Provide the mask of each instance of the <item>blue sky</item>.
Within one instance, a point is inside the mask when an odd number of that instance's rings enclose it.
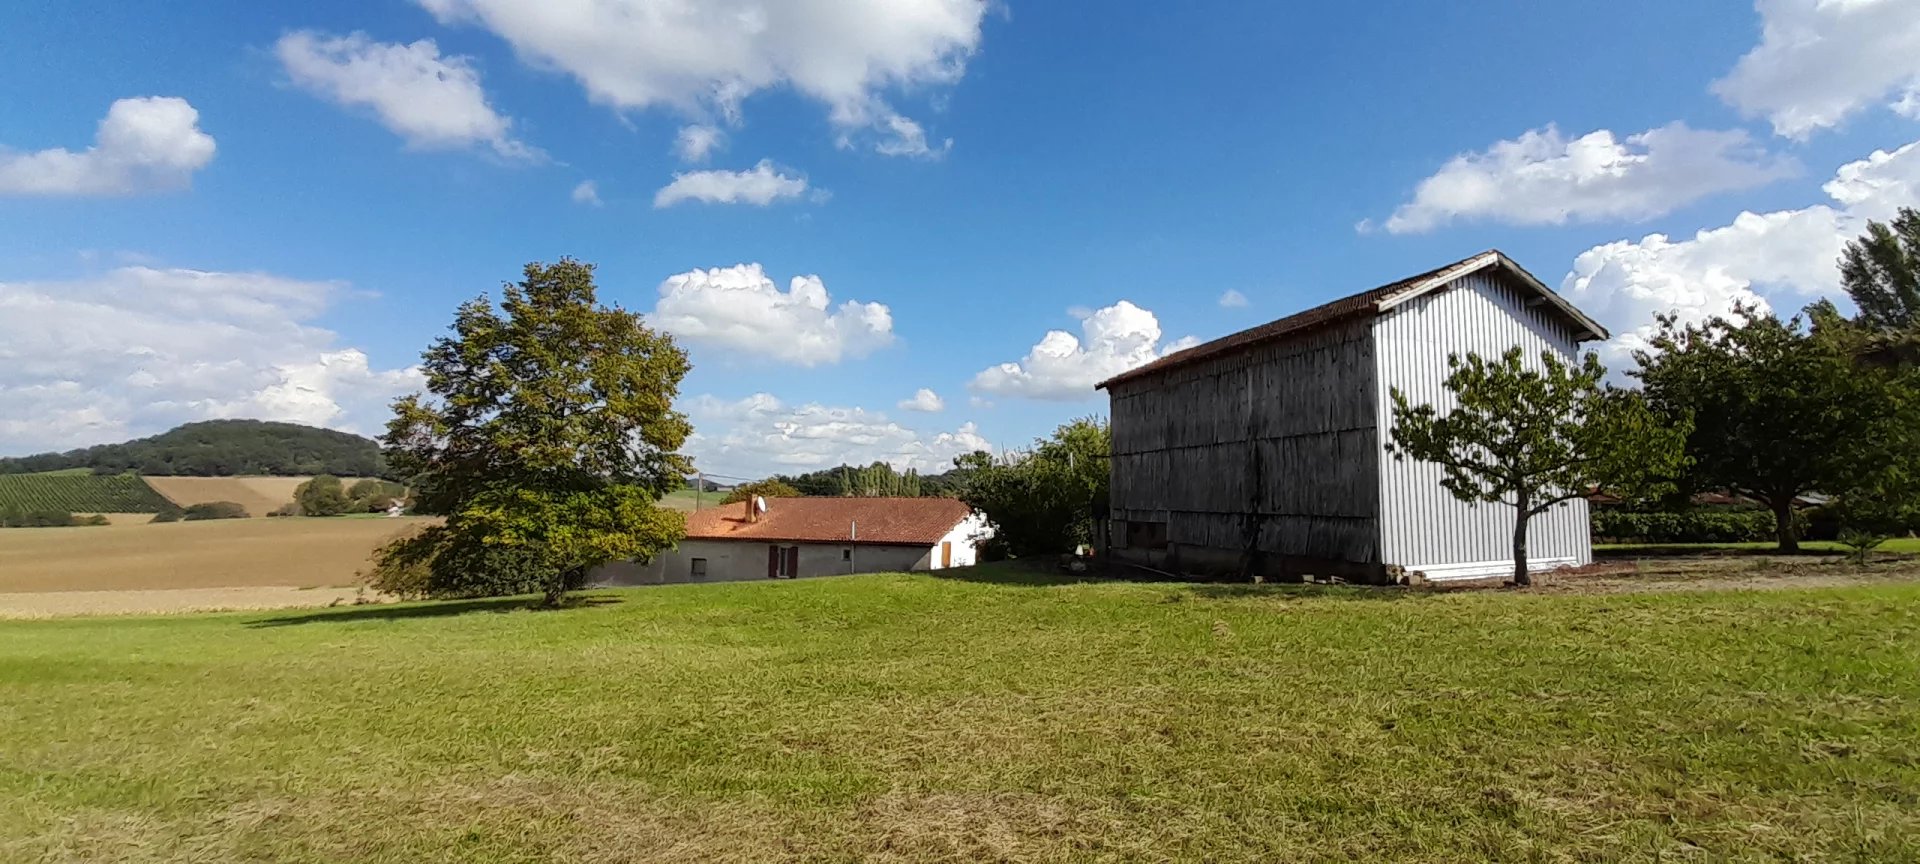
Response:
[[[1657,310],[1702,317],[1754,299],[1788,312],[1833,291],[1838,244],[1920,190],[1920,1],[1888,0],[1576,4],[1435,4],[1427,9],[1290,8],[1298,4],[984,4],[970,0],[714,0],[691,14],[664,0],[127,4],[84,10],[56,0],[30,0],[0,13],[0,346],[0,453],[114,441],[201,417],[260,416],[377,432],[388,400],[418,383],[408,368],[461,301],[515,276],[523,263],[569,255],[598,264],[603,298],[646,313],[688,346],[696,366],[681,395],[699,433],[688,448],[707,471],[744,476],[878,458],[932,469],[971,446],[1017,445],[1074,416],[1105,411],[1090,382],[1155,355],[1497,246],[1619,333],[1601,352],[1617,366]]]

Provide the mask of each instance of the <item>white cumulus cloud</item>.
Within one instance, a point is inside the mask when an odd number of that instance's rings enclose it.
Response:
[[[0,282],[0,452],[19,453],[69,448],[151,434],[190,420],[243,417],[296,422],[377,433],[391,398],[421,387],[417,369],[376,369],[361,350],[337,345],[334,333],[311,324],[344,289],[337,283],[305,281],[261,273],[234,273],[136,266],[116,269],[98,276],[59,282]]]
[[[981,370],[970,382],[970,388],[980,393],[1059,401],[1080,401],[1096,396],[1095,384],[1195,343],[1190,337],[1162,346],[1162,330],[1155,314],[1124,299],[1113,305],[1091,312],[1081,321],[1081,337],[1062,330],[1049,331],[1022,359]]]
[[[927,413],[936,413],[945,410],[945,402],[936,392],[929,388],[919,388],[911,398],[901,401],[898,405],[899,409]]]
[[[715,126],[706,124],[691,124],[681,128],[676,136],[675,151],[679,158],[687,162],[705,162],[711,153],[725,143],[725,133]]]
[[[0,196],[119,196],[187,189],[193,175],[211,162],[216,152],[216,140],[198,127],[199,114],[186,100],[174,97],[146,97],[115,100],[97,128],[93,147],[79,152],[59,148],[17,153],[0,146]]]
[[[1674,240],[1663,234],[1599,245],[1579,255],[1563,284],[1563,293],[1617,335],[1602,351],[1613,368],[1628,368],[1631,350],[1643,347],[1655,329],[1654,315],[1671,312],[1690,324],[1730,312],[1735,304],[1748,304],[1792,314],[1822,295],[1846,303],[1839,285],[1837,260],[1847,242],[1864,231],[1866,220],[1890,218],[1901,204],[1911,206],[1920,190],[1920,141],[1892,151],[1877,151],[1865,159],[1843,165],[1823,188],[1834,203],[1765,213],[1742,212],[1728,225],[1701,230],[1690,238]]]
[[[933,474],[951,468],[954,458],[978,450],[993,449],[971,421],[949,431],[924,432],[892,420],[882,413],[855,407],[839,407],[813,403],[791,406],[769,393],[757,393],[739,400],[724,400],[706,394],[682,404],[695,429],[684,449],[703,470],[738,476],[762,476],[775,473],[798,473],[848,464],[859,466],[881,460],[901,470],[910,468]]]
[[[1605,220],[1640,220],[1656,217],[1712,195],[1755,187],[1796,173],[1799,167],[1790,159],[1766,154],[1743,130],[1695,130],[1679,122],[1619,139],[1608,129],[1569,139],[1553,125],[1493,144],[1488,150],[1459,155],[1417,186],[1413,199],[1399,207],[1384,225],[1390,233],[1423,233],[1459,221],[1489,221],[1521,225],[1548,225]]]
[[[596,207],[602,206],[603,202],[599,196],[596,182],[592,180],[586,180],[575,186],[571,193],[571,199],[574,203]]]
[[[370,109],[383,125],[417,149],[440,150],[486,145],[504,158],[537,159],[543,154],[512,137],[512,121],[491,106],[470,58],[442,55],[433,39],[423,39],[407,44],[377,42],[362,32],[336,36],[310,31],[286,33],[276,44],[276,53],[293,84],[338,105]]]
[[[793,277],[787,291],[781,291],[757,263],[703,270],[697,269],[669,277],[660,286],[656,309],[647,316],[652,324],[688,342],[731,349],[739,355],[768,358],[809,367],[864,356],[893,342],[891,312],[884,304],[847,301],[833,309],[823,280],[813,275]]]
[[[957,83],[980,42],[988,0],[645,0],[559,0],[537,3],[520,0],[415,0],[445,23],[474,23],[507,40],[527,61],[574,76],[593,100],[620,109],[672,108],[686,114],[737,119],[746,98],[772,88],[789,88],[826,106],[831,122],[843,132],[878,129],[885,151],[917,156],[932,153],[921,134],[918,145],[892,121],[898,116],[884,98],[889,93]]]
[[[1220,295],[1217,302],[1221,308],[1246,308],[1249,304],[1249,299],[1241,292],[1234,289],[1228,289]]]
[[[937,147],[929,144],[926,132],[919,123],[901,115],[890,112],[876,124],[885,134],[874,146],[876,151],[884,155],[931,159],[941,159],[951,150],[953,142],[951,138],[946,139]],[[850,140],[843,138],[843,143]]]
[[[1920,120],[1920,0],[1757,0],[1762,28],[1761,43],[1740,59],[1731,72],[1712,86],[1715,94],[1748,114],[1768,118],[1776,134],[1803,139],[1819,129],[1836,127],[1853,114],[1882,101],[1903,114]]]
[[[751,169],[742,171],[708,170],[676,173],[671,183],[657,191],[654,201],[655,208],[664,208],[688,201],[721,204],[747,204],[755,206],[767,206],[777,201],[794,199],[805,193],[809,184],[805,178],[788,176],[776,170],[770,160],[762,160]]]

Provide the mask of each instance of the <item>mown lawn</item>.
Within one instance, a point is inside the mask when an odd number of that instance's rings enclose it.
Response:
[[[970,579],[899,575],[602,592],[581,608],[537,613],[506,602],[361,608],[311,612],[0,623],[0,861],[970,861],[974,860],[1885,861],[1920,860],[1920,582],[1829,589],[1604,595],[1053,583],[992,573]]]

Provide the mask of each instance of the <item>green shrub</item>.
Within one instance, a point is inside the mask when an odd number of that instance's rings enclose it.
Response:
[[[1617,509],[1598,509],[1592,514],[1592,532],[1595,539],[1604,542],[1672,543],[1725,543],[1766,541],[1774,538],[1776,526],[1773,513],[1756,509],[1712,509],[1703,508],[1682,511],[1634,512]]]
[[[84,516],[77,516],[69,512],[54,510],[26,510],[12,508],[0,510],[0,527],[11,528],[67,527],[88,526],[102,526],[110,524],[108,519],[103,515],[95,514]]]
[[[346,490],[346,496],[349,501],[348,512],[371,513],[385,512],[393,502],[404,497],[406,490],[405,485],[389,481],[368,478],[359,480]]]
[[[374,552],[372,570],[365,576],[370,588],[408,598],[454,599],[546,593],[558,583],[570,591],[583,587],[586,573],[584,567],[567,571],[548,559],[539,547],[506,545],[480,542],[477,538],[461,536],[457,527],[441,525],[414,531],[390,542]]]
[[[170,505],[158,512],[150,521],[150,523],[168,523],[181,521],[184,516],[184,511],[176,506]]]
[[[339,478],[329,475],[319,475],[301,484],[294,493],[294,501],[304,515],[317,517],[336,516],[348,512],[351,503]]]
[[[265,516],[274,518],[283,517],[294,517],[303,515],[300,506],[297,502],[289,502],[268,512]]]
[[[249,514],[241,504],[228,501],[197,503],[184,509],[182,518],[186,521],[197,521],[248,518]]]

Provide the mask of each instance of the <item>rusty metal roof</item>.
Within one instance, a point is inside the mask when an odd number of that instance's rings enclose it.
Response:
[[[1505,269],[1557,307],[1586,338],[1608,339],[1606,331],[1498,250],[1491,250],[1444,266],[1336,300],[1160,358],[1099,383],[1095,389],[1106,389],[1114,385],[1357,317],[1382,314],[1397,305],[1474,272],[1490,267]]]

